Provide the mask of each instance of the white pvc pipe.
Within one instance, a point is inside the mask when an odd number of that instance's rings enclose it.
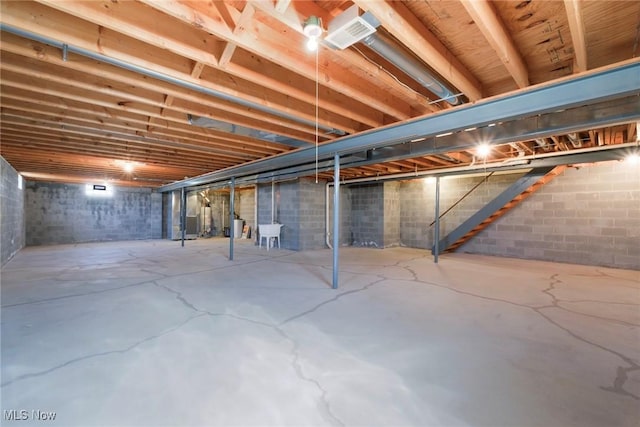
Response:
[[[330,212],[329,203],[330,199],[329,186],[333,184],[331,182],[327,182],[325,186],[325,230],[326,244],[330,249],[334,249],[330,241],[331,234],[330,231]]]
[[[255,184],[254,189],[254,225],[252,234],[254,242],[255,241],[257,241],[257,237],[258,217],[258,184]]]

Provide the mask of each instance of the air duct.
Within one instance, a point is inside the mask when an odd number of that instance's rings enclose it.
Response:
[[[376,33],[376,28],[380,26],[378,19],[368,11],[360,17],[358,5],[353,5],[336,17],[329,23],[328,32],[324,39],[330,45],[339,49],[345,49],[358,42],[362,41],[371,49],[401,70],[410,77],[435,94],[439,99],[447,102],[452,105],[458,105],[462,103],[461,99],[429,72],[421,62],[407,53],[396,43],[386,39]]]
[[[459,97],[426,70],[423,64],[415,58],[403,52],[402,48],[393,42],[384,38],[376,33],[366,37],[363,41],[368,47],[393,64],[424,87],[436,95],[439,99],[447,102],[452,105],[458,105],[462,103]]]
[[[211,129],[242,136],[253,138],[272,143],[277,143],[297,148],[310,146],[310,143],[303,141],[268,132],[250,128],[206,117],[194,116],[188,113],[187,117],[189,124],[200,127]]]

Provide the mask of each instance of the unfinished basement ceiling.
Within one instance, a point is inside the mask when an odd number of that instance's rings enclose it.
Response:
[[[28,179],[70,182],[103,180],[125,185],[157,186],[315,145],[318,124],[318,144],[455,108],[422,83],[361,40],[342,50],[321,43],[316,71],[316,54],[306,49],[302,23],[310,16],[320,16],[326,33],[333,20],[355,4],[380,22],[374,34],[391,43],[395,50],[469,103],[634,59],[639,54],[640,1],[426,1],[420,2],[352,1],[63,1],[2,1],[1,89],[2,107],[1,155]],[[494,148],[487,162],[534,154],[560,152],[636,141],[636,122],[504,144]],[[464,166],[478,160],[473,149],[390,161],[342,169],[344,179]],[[131,173],[123,169],[128,162],[134,167]]]

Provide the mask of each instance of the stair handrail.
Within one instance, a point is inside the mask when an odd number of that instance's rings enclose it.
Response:
[[[463,200],[467,197],[476,189],[482,184],[487,181],[489,177],[493,175],[495,171],[491,171],[489,174],[484,177],[484,179],[479,182],[471,189],[465,194],[457,201],[442,213],[438,218],[438,219],[442,219],[442,216],[443,217],[454,208]],[[435,220],[430,223],[429,227],[432,227],[436,222],[436,220]]]

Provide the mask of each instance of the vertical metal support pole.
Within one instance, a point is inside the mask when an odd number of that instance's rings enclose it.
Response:
[[[439,211],[440,197],[440,177],[436,177],[435,198],[435,215],[434,248],[434,263],[438,263],[439,254],[440,248],[439,249],[440,233],[440,215]]]
[[[186,194],[185,189],[183,186],[181,189],[180,215],[181,233],[181,246],[184,247],[185,240],[186,226]]]
[[[235,230],[234,215],[235,205],[234,201],[235,197],[235,177],[232,177],[230,187],[230,247],[229,260],[233,262],[234,252],[234,246]]]
[[[338,152],[334,156],[334,201],[333,206],[334,210],[333,221],[333,277],[332,288],[337,290],[338,286],[339,256],[339,230],[340,194],[340,158]]]

